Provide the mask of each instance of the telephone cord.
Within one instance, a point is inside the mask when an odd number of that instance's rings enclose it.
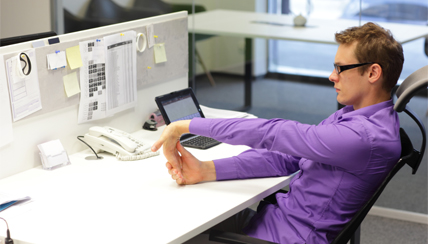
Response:
[[[10,234],[9,227],[7,222],[4,218],[0,217],[0,219],[1,219],[5,222],[7,227],[7,231],[5,240],[5,244],[12,244],[14,243],[10,236]]]
[[[117,151],[116,156],[116,157],[118,160],[125,161],[132,161],[136,160],[145,159],[151,157],[156,156],[160,154],[159,151],[155,152],[150,152],[151,151],[147,152],[142,153],[144,154],[139,154],[131,156],[120,155]]]
[[[79,140],[88,146],[93,152],[97,158],[97,159],[101,159],[100,158],[98,155],[91,146],[81,139],[82,138],[84,138],[84,136],[77,136],[78,141]]]

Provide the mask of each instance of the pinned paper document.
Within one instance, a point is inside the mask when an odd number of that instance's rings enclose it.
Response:
[[[65,68],[67,64],[66,55],[67,54],[63,51],[57,51],[54,53],[48,54],[47,57],[48,69],[53,70],[59,69],[61,68]]]
[[[8,90],[8,84],[5,82],[0,82],[0,115],[1,113],[0,120],[0,134],[2,138],[0,141],[0,148],[8,144],[13,141],[13,129],[12,124],[11,107]],[[3,66],[4,64],[3,60],[0,61],[0,62]]]
[[[151,24],[146,27],[147,33],[147,37],[148,47],[151,48],[154,46],[155,42],[154,29],[153,24],[152,26]]]
[[[75,72],[72,73],[67,75],[66,74],[63,78],[64,87],[67,97],[70,97],[76,94],[80,93],[79,82],[78,83],[77,73]]]
[[[6,60],[7,82],[8,80],[11,107],[12,111],[13,121],[17,121],[43,108],[42,107],[39,84],[35,49],[30,49]]]
[[[73,69],[78,68],[82,66],[82,62],[80,50],[79,45],[72,47],[66,49],[67,59],[71,69]]]
[[[159,44],[155,44],[154,49],[155,63],[159,63],[166,62],[167,60],[165,48],[165,43],[161,43]]]

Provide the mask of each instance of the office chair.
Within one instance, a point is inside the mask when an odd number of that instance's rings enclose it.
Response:
[[[420,129],[422,136],[422,143],[420,151],[414,149],[410,139],[407,135],[404,129],[400,128],[400,133],[402,149],[401,155],[399,160],[369,200],[354,216],[344,227],[342,230],[331,243],[334,244],[344,244],[349,241],[353,244],[360,244],[360,225],[369,211],[394,175],[406,164],[412,168],[412,174],[416,173],[423,157],[426,145],[426,131],[424,125],[418,116],[406,105],[414,95],[420,91],[426,91],[428,84],[428,65],[416,71],[406,78],[396,91],[397,100],[394,106],[394,110],[401,112],[403,111],[413,119]],[[213,230],[211,230],[209,240],[214,241],[232,244],[269,244],[270,242],[238,234]]]
[[[182,11],[186,11],[191,15],[193,10],[192,8],[192,4],[188,4],[166,3],[160,0],[135,0],[134,5],[133,4],[134,9],[143,9],[162,12],[163,14],[173,12]],[[215,81],[202,58],[196,47],[195,48],[195,52],[196,58],[199,63],[207,76],[211,86],[215,86]],[[192,34],[189,33],[188,37],[189,43],[189,77],[193,77],[193,51]],[[199,41],[205,40],[213,37],[213,35],[195,34],[195,45]],[[194,13],[206,11],[205,7],[201,5],[194,5]]]
[[[92,20],[93,19],[80,18],[74,15],[70,12],[64,8],[64,33],[68,33],[75,32],[88,29],[95,28],[100,26],[98,21]]]
[[[118,23],[122,22],[135,20],[143,18],[151,17],[159,15],[164,14],[164,12],[153,9],[144,8],[140,9],[122,7],[111,0],[91,0],[88,6],[87,10],[85,14],[85,18],[92,19],[99,19],[100,24],[111,23]]]

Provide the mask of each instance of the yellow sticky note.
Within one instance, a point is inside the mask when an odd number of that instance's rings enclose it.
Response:
[[[77,73],[75,72],[72,73],[67,75],[66,74],[63,78],[64,87],[67,97],[70,97],[74,95],[79,93],[80,91],[79,83],[77,77]]]
[[[71,69],[73,69],[78,68],[82,66],[82,61],[80,52],[79,45],[72,47],[66,49],[67,59]]]
[[[155,63],[159,63],[166,62],[167,60],[165,49],[165,43],[154,44],[154,49]]]

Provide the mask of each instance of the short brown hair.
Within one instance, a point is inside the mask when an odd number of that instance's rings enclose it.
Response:
[[[335,34],[336,41],[340,44],[352,44],[353,42],[357,42],[355,53],[356,58],[360,63],[369,62],[373,62],[377,63],[382,67],[383,75],[383,88],[389,92],[396,85],[402,70],[404,59],[403,50],[401,44],[396,41],[390,31],[383,28],[378,25],[371,22],[369,22],[359,27],[352,27]],[[359,68],[362,75],[367,70],[368,66],[363,66]]]

